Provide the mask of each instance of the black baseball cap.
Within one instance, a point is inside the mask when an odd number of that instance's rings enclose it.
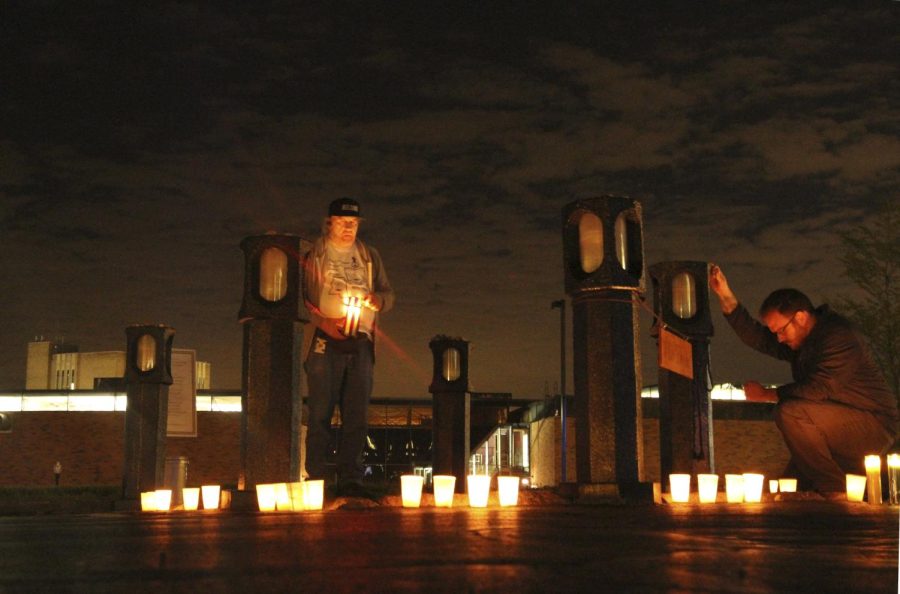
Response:
[[[360,217],[360,204],[355,200],[348,197],[342,197],[331,202],[328,209],[328,216]]]

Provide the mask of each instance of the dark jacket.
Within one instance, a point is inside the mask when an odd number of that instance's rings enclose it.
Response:
[[[775,334],[751,316],[741,304],[725,317],[742,341],[755,350],[790,363],[794,382],[777,388],[779,400],[797,398],[818,401],[828,400],[870,412],[896,437],[898,418],[897,399],[888,387],[862,335],[847,319],[831,311],[826,304],[815,309],[816,323],[798,350],[793,350],[785,344],[779,343]]]

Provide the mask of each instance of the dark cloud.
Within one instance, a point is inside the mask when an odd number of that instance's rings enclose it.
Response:
[[[557,320],[548,303],[562,297],[561,208],[572,199],[615,193],[643,203],[646,262],[681,259],[720,261],[747,302],[757,303],[771,286],[798,285],[816,296],[844,291],[846,281],[834,269],[840,252],[836,233],[851,223],[870,221],[876,200],[898,195],[900,176],[895,3],[835,8],[816,3],[577,3],[518,6],[355,2],[322,7],[301,3],[160,4],[132,7],[92,1],[27,3],[6,7],[0,38],[3,97],[0,101],[0,265],[18,283],[0,297],[0,305],[12,321],[0,334],[0,387],[20,385],[26,341],[34,334],[66,334],[87,349],[118,349],[126,324],[151,320],[178,326],[177,343],[213,361],[214,386],[235,388],[240,382],[240,327],[236,319],[244,273],[240,239],[272,229],[315,238],[326,203],[342,194],[360,197],[367,214],[361,233],[380,249],[400,299],[383,326],[403,356],[380,354],[377,393],[422,394],[419,370],[429,368],[427,342],[435,334],[464,335],[477,343],[473,382],[485,389],[536,395],[556,373]],[[717,372],[727,381],[774,373],[719,331]],[[653,345],[644,337],[646,377],[653,382]]]

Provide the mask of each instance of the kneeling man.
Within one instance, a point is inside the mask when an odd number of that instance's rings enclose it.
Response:
[[[759,309],[760,323],[740,304],[719,267],[712,265],[708,284],[716,294],[728,322],[744,343],[758,351],[789,363],[794,381],[776,388],[766,388],[754,381],[746,382],[743,387],[748,401],[776,402],[775,421],[791,454],[791,461],[785,475],[796,476],[801,484],[814,489],[829,498],[836,498],[845,491],[845,473],[864,474],[864,456],[868,454],[884,454],[897,438],[898,409],[896,397],[888,387],[862,335],[847,319],[833,312],[825,305],[814,307],[808,297],[796,289],[779,289],[769,294]]]

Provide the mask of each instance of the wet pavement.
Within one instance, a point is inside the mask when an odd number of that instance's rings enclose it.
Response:
[[[267,592],[271,591],[386,592],[663,592],[898,592],[898,507],[830,502],[771,502],[739,505],[560,505],[508,508],[406,509],[395,507],[292,513],[221,512],[117,513],[0,517],[0,592]]]

